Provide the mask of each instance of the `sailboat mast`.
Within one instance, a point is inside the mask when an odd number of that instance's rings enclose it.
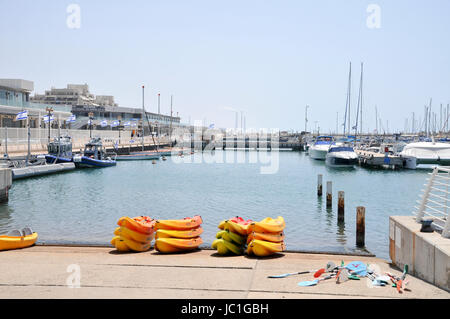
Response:
[[[375,112],[376,118],[375,116],[376,124],[376,134],[378,134],[378,117],[377,110],[377,106],[375,106]]]
[[[360,92],[361,96],[360,103],[360,133],[362,136],[363,132],[362,121],[362,117],[363,99],[363,64],[361,61],[361,70],[360,87]]]
[[[142,151],[146,150],[145,149],[144,144],[144,118],[145,114],[144,97],[144,84],[142,87]]]
[[[350,64],[349,78],[348,89],[348,124],[348,132],[350,132],[351,128],[351,93],[351,61]]]
[[[355,131],[355,135],[359,134],[358,133],[358,125],[360,121],[362,126],[362,120],[359,119],[361,113],[362,116],[362,109],[361,111],[362,105],[362,89],[363,69],[363,63],[361,63],[361,68],[360,83],[358,95],[357,108],[355,125],[354,127]],[[360,134],[362,134],[362,128],[361,126],[360,129]]]
[[[348,132],[350,132],[350,104],[351,94],[350,96],[351,88],[351,63],[350,61],[349,70],[348,85],[346,101],[346,105],[344,117],[344,136],[346,135],[347,131],[347,113],[348,115]]]

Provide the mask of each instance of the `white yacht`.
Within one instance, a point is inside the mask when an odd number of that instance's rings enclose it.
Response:
[[[331,167],[352,167],[357,164],[358,160],[358,156],[355,152],[352,146],[348,144],[342,144],[338,145],[331,145],[326,155],[326,164]]]
[[[334,141],[332,136],[318,136],[314,144],[309,147],[309,154],[311,158],[318,160],[325,160],[329,147],[334,144]]]
[[[418,142],[407,144],[399,154],[403,157],[407,159],[407,168],[415,168],[416,165],[425,164],[429,164],[450,165],[450,144],[446,143],[436,142],[434,140],[431,142]]]

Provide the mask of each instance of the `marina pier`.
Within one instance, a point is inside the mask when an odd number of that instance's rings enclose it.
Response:
[[[333,260],[337,263],[343,261],[347,263],[355,260],[355,256],[318,254],[286,253],[281,257],[264,259],[236,257],[222,258],[215,256],[213,250],[204,250],[182,255],[163,255],[154,251],[134,254],[119,254],[111,247],[36,246],[28,249],[2,252],[2,263],[5,267],[0,276],[3,288],[0,292],[0,298],[175,298],[190,299],[205,298],[253,299],[278,298],[316,298],[320,299],[351,298],[448,298],[448,293],[418,278],[410,277],[411,290],[400,295],[395,289],[385,287],[380,289],[369,287],[365,279],[348,281],[342,286],[330,282],[311,287],[300,287],[296,284],[302,280],[308,280],[312,275],[301,275],[280,279],[266,278],[270,275],[324,267],[328,261]],[[401,276],[401,271],[391,267],[387,261],[372,257],[357,257],[363,262],[376,265],[384,272],[388,271]]]

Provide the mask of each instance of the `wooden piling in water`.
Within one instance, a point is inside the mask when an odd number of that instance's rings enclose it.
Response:
[[[327,181],[326,188],[326,204],[327,208],[333,207],[332,206],[332,181]]]
[[[344,191],[339,191],[338,194],[338,222],[343,222],[344,220],[345,211],[344,208],[345,203],[344,199],[344,195],[345,195]]]
[[[364,247],[365,245],[365,207],[361,206],[357,206],[356,219],[356,246],[359,247]]]
[[[317,192],[317,194],[320,198],[322,195],[322,174],[319,174],[318,177]]]

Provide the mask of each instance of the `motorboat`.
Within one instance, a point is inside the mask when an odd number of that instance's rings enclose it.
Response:
[[[72,141],[70,136],[64,136],[62,137],[56,138],[48,144],[48,154],[45,155],[46,162],[50,164],[61,163],[68,163],[73,161],[72,148]]]
[[[79,168],[83,167],[96,168],[107,167],[116,165],[116,154],[108,155],[103,147],[102,142],[100,138],[92,138],[85,146],[83,154],[74,156],[73,159],[76,167]]]
[[[311,158],[318,160],[325,160],[328,150],[331,145],[335,144],[334,140],[332,136],[318,136],[314,144],[309,147],[309,154]]]
[[[336,145],[336,144],[330,146],[326,155],[326,164],[331,167],[352,167],[358,163],[358,156],[351,145],[346,144]]]
[[[155,160],[160,159],[161,156],[162,155],[155,151],[142,151],[140,152],[132,152],[128,154],[123,154],[117,155],[116,159],[117,161],[128,160]]]
[[[446,143],[436,142],[434,140],[430,142],[418,142],[407,144],[399,154],[407,160],[407,168],[415,168],[415,166],[422,164],[431,164],[446,165],[450,165],[450,144]]]

